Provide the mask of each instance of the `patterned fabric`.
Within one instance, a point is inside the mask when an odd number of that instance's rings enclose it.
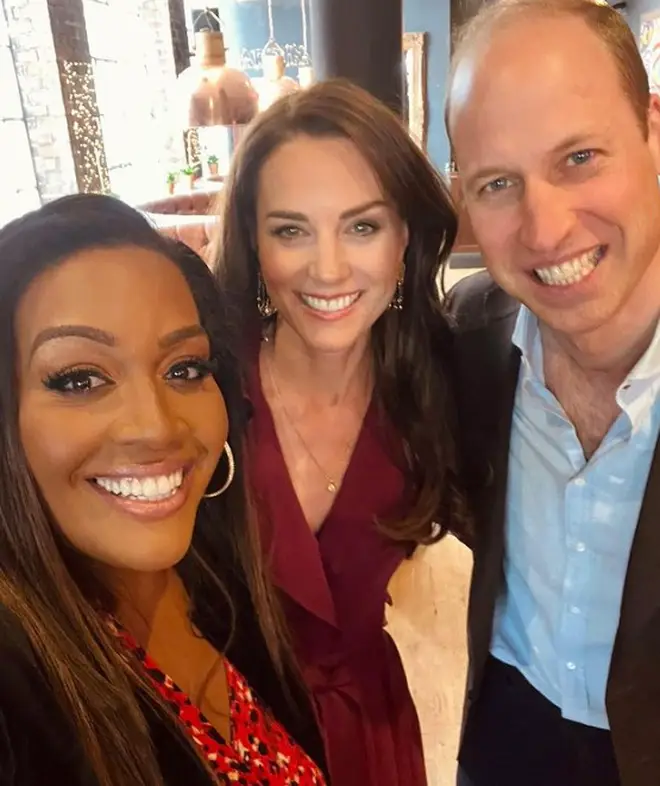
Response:
[[[325,779],[314,763],[287,733],[281,725],[275,721],[259,703],[244,678],[228,661],[224,660],[230,704],[231,742],[226,742],[190,699],[135,641],[130,634],[113,621],[110,625],[116,634],[142,665],[159,693],[175,712],[187,733],[204,754],[219,783],[228,786],[325,786]]]

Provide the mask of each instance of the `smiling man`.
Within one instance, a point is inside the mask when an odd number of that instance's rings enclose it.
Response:
[[[488,270],[460,283],[448,296],[456,321],[457,357],[468,476],[473,483],[476,514],[475,561],[469,617],[471,663],[458,783],[476,786],[656,786],[660,781],[660,525],[660,330],[660,99],[649,94],[648,80],[631,31],[616,10],[588,0],[514,0],[488,5],[470,24],[456,48],[447,107],[447,122],[460,174],[466,206]]]

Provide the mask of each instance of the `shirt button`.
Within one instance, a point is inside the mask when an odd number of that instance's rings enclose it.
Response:
[[[566,668],[571,671],[573,671],[576,669],[576,665],[574,662],[570,661],[566,663]]]
[[[585,544],[582,542],[578,542],[575,546],[575,550],[579,552],[584,552],[586,548]]]
[[[570,610],[572,614],[576,615],[580,614],[581,610],[579,607],[574,605],[575,606],[571,606]]]
[[[582,487],[586,485],[586,480],[582,477],[578,477],[574,479],[574,484],[579,487]]]

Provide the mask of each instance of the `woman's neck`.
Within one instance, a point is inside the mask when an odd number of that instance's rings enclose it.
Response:
[[[262,344],[262,370],[272,377],[273,384],[286,390],[287,397],[292,396],[315,407],[335,407],[355,398],[362,400],[371,394],[372,382],[372,362],[368,335],[362,338],[348,349],[335,352],[318,352],[310,349],[293,329],[284,323],[275,330],[272,338]]]
[[[140,645],[147,648],[154,628],[159,627],[161,618],[179,617],[183,619],[187,618],[188,599],[183,583],[174,569],[152,573],[123,572],[113,578],[113,588],[117,602],[116,615],[119,621],[133,636]]]

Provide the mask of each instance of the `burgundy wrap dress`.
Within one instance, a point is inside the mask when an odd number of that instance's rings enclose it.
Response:
[[[348,467],[332,507],[316,535],[308,526],[288,473],[271,414],[255,368],[247,391],[254,410],[248,433],[249,470],[265,548],[276,586],[280,592],[305,681],[311,693],[326,747],[331,783],[335,786],[424,786],[426,781],[419,723],[398,652],[384,625],[389,580],[410,551],[406,545],[392,542],[379,533],[374,520],[393,520],[405,512],[405,480],[386,449],[386,434],[373,402],[369,408]]]

